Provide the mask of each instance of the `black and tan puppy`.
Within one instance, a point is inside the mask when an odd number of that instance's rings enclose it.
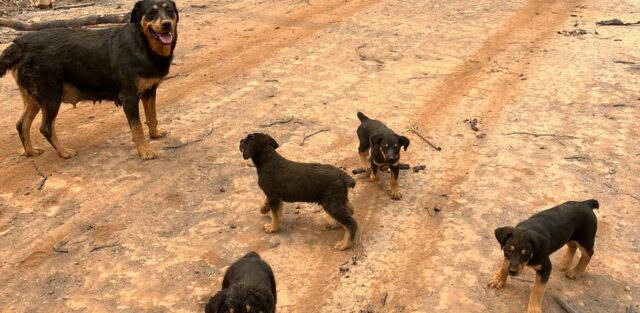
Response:
[[[355,180],[343,171],[333,166],[323,164],[294,162],[286,159],[275,151],[280,146],[273,138],[268,135],[260,133],[252,133],[240,142],[240,149],[245,160],[251,158],[257,169],[258,177],[258,184],[265,194],[267,199],[260,212],[264,214],[271,211],[271,223],[264,226],[264,230],[268,233],[278,232],[282,208],[282,202],[308,202],[320,204],[329,215],[344,227],[345,231],[343,239],[335,245],[336,250],[344,250],[350,248],[353,244],[357,228],[357,224],[352,216],[353,208],[348,200],[348,188],[355,187]]]
[[[525,265],[535,269],[536,273],[535,282],[531,292],[528,307],[528,313],[540,313],[545,287],[550,275],[552,268],[549,256],[566,244],[567,250],[560,263],[560,271],[567,271],[566,276],[571,279],[577,279],[583,274],[594,252],[594,243],[597,227],[597,220],[593,210],[599,208],[599,204],[595,199],[579,202],[571,201],[538,213],[526,220],[519,223],[514,227],[500,227],[495,230],[495,235],[504,253],[504,259],[500,268],[488,284],[490,288],[501,289],[504,285],[508,275],[516,277],[521,274]],[[581,250],[580,259],[576,266],[569,270],[577,249]]]
[[[142,100],[150,137],[154,139],[163,137],[167,134],[157,128],[156,109],[156,89],[169,71],[177,38],[178,11],[173,1],[165,0],[144,0],[136,3],[132,11],[130,23],[121,27],[98,30],[74,29],[51,29],[34,32],[19,37],[0,55],[0,77],[11,69],[19,87],[24,104],[24,110],[16,125],[26,156],[37,156],[43,151],[32,146],[30,135],[31,123],[42,109],[42,120],[40,131],[63,159],[76,156],[76,151],[64,147],[57,138],[55,121],[62,102],[74,104],[84,100],[95,101],[108,100],[113,101],[119,106],[123,106],[140,159],[156,159],[156,154],[145,139],[139,113],[139,101]]]
[[[222,285],[222,290],[209,300],[205,308],[205,313],[274,313],[276,308],[277,296],[275,279],[271,267],[264,261],[260,257],[256,252],[250,252],[230,266],[225,274]]]
[[[411,142],[407,137],[398,135],[384,124],[380,121],[371,119],[359,111],[357,115],[361,123],[357,130],[357,134],[359,139],[359,145],[358,150],[364,170],[371,168],[371,181],[378,181],[378,168],[385,165],[391,169],[392,175],[390,186],[391,194],[391,198],[395,200],[399,200],[403,197],[399,191],[398,182],[400,159],[400,148],[404,147],[405,152]]]

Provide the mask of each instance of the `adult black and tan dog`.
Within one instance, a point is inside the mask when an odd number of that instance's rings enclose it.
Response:
[[[359,111],[357,115],[361,123],[357,130],[359,141],[358,151],[364,170],[371,169],[371,181],[378,181],[378,168],[385,165],[391,169],[392,175],[390,186],[391,194],[391,198],[395,200],[399,200],[403,197],[399,191],[398,183],[400,159],[400,147],[404,147],[405,152],[411,142],[407,137],[398,135],[384,124],[380,121],[371,119]]]
[[[258,177],[258,184],[265,194],[267,199],[261,209],[261,213],[271,212],[271,223],[265,225],[264,230],[268,233],[278,232],[282,209],[282,202],[310,202],[320,204],[329,215],[344,227],[345,232],[343,239],[335,245],[335,249],[342,250],[350,248],[353,244],[358,224],[352,216],[354,210],[348,199],[348,188],[355,188],[355,180],[342,170],[331,165],[293,162],[281,156],[276,150],[280,146],[270,135],[259,133],[253,133],[240,141],[240,149],[245,160],[251,158],[257,169]]]
[[[599,202],[593,199],[580,202],[570,201],[536,214],[526,220],[519,223],[514,227],[500,227],[495,230],[495,235],[504,253],[504,259],[500,268],[488,284],[490,288],[501,289],[504,285],[508,275],[516,277],[521,274],[525,265],[533,268],[536,272],[536,277],[530,296],[528,307],[528,313],[540,313],[545,287],[550,275],[552,268],[549,256],[566,244],[567,250],[560,263],[560,271],[566,271],[566,276],[571,279],[577,279],[583,274],[594,252],[594,244],[597,227],[597,218],[592,209],[599,209]],[[581,252],[579,262],[569,271],[577,249]]]
[[[264,261],[260,257],[256,252],[250,252],[230,266],[225,274],[222,285],[222,290],[209,300],[205,307],[205,313],[275,313],[277,298],[276,284],[273,272],[270,266]]]
[[[19,87],[24,104],[24,110],[16,126],[27,157],[41,154],[43,150],[33,147],[30,138],[31,123],[42,109],[42,122],[40,131],[63,159],[76,156],[76,151],[62,146],[56,135],[55,121],[62,102],[74,104],[84,100],[94,101],[109,100],[123,107],[132,133],[132,137],[141,159],[152,159],[157,157],[145,139],[139,113],[139,101],[142,100],[150,137],[154,139],[163,137],[167,134],[157,128],[156,109],[156,94],[157,88],[169,71],[177,38],[178,11],[173,0],[144,0],[136,3],[132,11],[130,23],[121,27],[99,30],[71,29],[52,29],[39,31],[18,37],[0,56],[0,77],[11,69]]]

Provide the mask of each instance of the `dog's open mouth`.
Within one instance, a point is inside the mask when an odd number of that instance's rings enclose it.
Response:
[[[173,34],[170,32],[159,33],[154,31],[151,27],[149,30],[153,37],[160,41],[163,45],[168,45],[172,44],[173,40]]]

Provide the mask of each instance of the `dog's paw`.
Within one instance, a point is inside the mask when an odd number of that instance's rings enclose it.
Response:
[[[142,146],[138,146],[138,151],[139,157],[143,160],[147,160],[156,159],[157,157],[157,155],[154,150],[148,147]]]
[[[375,174],[371,173],[369,177],[370,177],[370,181],[374,182],[378,181],[379,178],[377,174]]]
[[[529,306],[527,312],[528,313],[542,313],[542,310],[540,306]]]
[[[265,205],[260,208],[260,213],[264,215],[265,214],[269,213],[270,209],[268,206]]]
[[[499,278],[494,277],[494,278],[491,279],[487,285],[490,288],[499,290],[503,288],[505,284],[505,281]]]
[[[391,199],[396,200],[401,200],[402,198],[402,194],[400,192],[396,191],[391,191]]]
[[[334,248],[341,251],[351,248],[352,244],[352,242],[350,241],[346,242],[340,241],[335,244]]]
[[[571,265],[565,265],[561,264],[559,270],[561,272],[567,272],[569,270],[570,266]]]
[[[156,131],[151,131],[150,129],[150,138],[153,139],[159,139],[165,137],[168,133],[169,132],[165,131],[158,129],[154,130]]]
[[[325,229],[328,230],[334,230],[338,229],[342,227],[338,222],[330,222],[325,224]]]
[[[21,154],[27,157],[33,157],[41,155],[43,153],[43,149],[37,148],[33,148],[29,151],[25,151]]]
[[[270,234],[273,233],[277,232],[279,229],[279,227],[270,223],[264,225],[263,229],[265,232]]]
[[[77,151],[73,149],[67,148],[63,148],[58,151],[59,156],[64,159],[68,159],[73,157],[77,155]]]
[[[584,273],[579,273],[574,269],[571,270],[567,272],[566,272],[565,276],[570,279],[574,280],[579,279],[582,275]]]

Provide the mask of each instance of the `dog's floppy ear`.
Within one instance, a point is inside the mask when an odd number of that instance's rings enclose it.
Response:
[[[499,242],[502,248],[505,244],[507,239],[513,234],[514,228],[509,226],[505,227],[495,228],[495,236],[498,242]]]
[[[141,20],[142,11],[142,7],[143,1],[138,1],[135,5],[131,13],[130,21],[131,23],[135,23]]]
[[[254,142],[245,140],[243,145],[242,143],[241,146],[241,151],[243,154],[243,158],[246,160],[253,157],[257,152],[256,150],[255,144]]]
[[[221,310],[223,302],[224,301],[226,297],[226,293],[222,290],[209,300],[205,307],[205,313],[222,313]]]
[[[381,143],[383,136],[380,134],[375,134],[370,137],[371,145],[379,145]]]
[[[273,147],[274,149],[274,150],[278,148],[279,146],[279,145],[272,137],[267,135],[267,144]]]
[[[546,250],[548,245],[548,241],[546,237],[539,233],[534,231],[529,231],[529,240],[533,247],[533,250],[534,254],[542,253]]]
[[[407,137],[403,136],[398,136],[398,138],[401,144],[404,148],[404,151],[406,151],[410,143],[410,141]]]
[[[170,1],[170,2],[173,6],[174,12],[176,16],[176,22],[179,22],[179,15],[177,7],[175,2],[174,1]]]

